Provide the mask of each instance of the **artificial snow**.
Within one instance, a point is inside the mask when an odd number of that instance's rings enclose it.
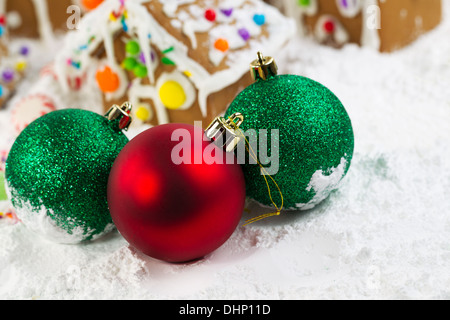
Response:
[[[149,258],[131,248],[116,231],[94,242],[80,245],[60,245],[42,239],[22,224],[0,223],[0,299],[406,299],[450,299],[450,40],[450,3],[445,1],[445,20],[441,26],[405,49],[391,54],[382,54],[350,44],[341,50],[320,46],[307,39],[294,39],[276,58],[282,72],[307,76],[327,86],[340,98],[347,110],[354,126],[356,147],[350,170],[339,189],[317,207],[305,212],[287,213],[237,229],[228,242],[205,259],[189,264],[170,264]],[[49,61],[41,61],[52,51],[31,43],[33,47],[32,71],[20,86],[12,103],[29,92],[31,85],[38,79],[40,67]],[[14,130],[10,126],[10,109],[0,111],[0,149],[9,148],[14,140]],[[250,202],[244,220],[270,211]]]

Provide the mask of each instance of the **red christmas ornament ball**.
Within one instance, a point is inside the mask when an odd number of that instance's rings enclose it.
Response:
[[[120,233],[132,246],[150,257],[169,262],[185,262],[201,258],[217,249],[227,241],[238,225],[243,213],[245,198],[245,182],[242,170],[233,153],[227,155],[235,160],[233,164],[226,164],[226,157],[226,153],[213,143],[205,140],[202,128],[181,124],[168,124],[152,128],[142,133],[129,142],[121,152],[113,165],[108,186],[108,201],[113,220]],[[174,132],[189,133],[190,137],[181,139],[173,139]],[[221,153],[223,162],[208,164]],[[180,155],[185,161],[179,165],[180,160],[172,160]],[[181,145],[191,147],[180,151]]]

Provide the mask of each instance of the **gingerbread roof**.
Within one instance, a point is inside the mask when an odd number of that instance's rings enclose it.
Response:
[[[163,53],[165,58],[170,61],[193,82],[198,92],[199,102],[202,112],[206,113],[208,96],[238,81],[248,70],[248,62],[254,55],[257,50],[262,50],[268,54],[276,54],[285,42],[293,36],[295,30],[293,21],[285,17],[275,8],[259,0],[164,0],[108,0],[83,18],[79,30],[68,34],[64,48],[58,55],[56,61],[57,72],[62,85],[68,90],[67,77],[74,74],[81,74],[93,67],[98,67],[98,61],[93,57],[100,46],[106,52],[106,58],[103,62],[122,78],[126,78],[115,53],[114,40],[124,34],[136,39],[140,46],[142,58],[148,71],[147,76],[151,84],[155,84],[154,63],[152,56],[152,47]],[[108,94],[111,99],[120,97],[130,88],[126,81],[122,81],[122,85],[116,92]]]

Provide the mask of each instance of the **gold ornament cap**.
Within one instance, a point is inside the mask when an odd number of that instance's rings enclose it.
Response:
[[[234,151],[241,139],[238,131],[240,126],[244,121],[244,116],[239,113],[235,113],[227,119],[221,117],[217,117],[208,127],[205,131],[205,135],[210,139],[215,142],[218,146],[224,148],[226,152],[230,152]]]
[[[250,64],[250,68],[252,79],[255,81],[261,79],[265,81],[271,77],[278,74],[278,67],[274,59],[274,58],[267,56],[263,56],[261,52],[257,52],[258,58]]]
[[[119,129],[127,131],[129,128],[132,122],[132,118],[130,115],[132,108],[132,107],[131,103],[127,102],[121,105],[123,106],[114,105],[111,107],[105,115],[105,119],[106,118],[110,121],[116,120],[120,120],[119,123]]]

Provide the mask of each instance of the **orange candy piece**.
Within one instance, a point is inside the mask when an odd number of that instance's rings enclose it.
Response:
[[[98,85],[102,92],[107,93],[115,92],[119,87],[120,85],[120,80],[118,75],[108,66],[106,66],[103,70],[99,70],[96,74],[96,78]]]
[[[99,6],[104,0],[82,0],[82,5],[88,10],[92,10]]]
[[[229,44],[227,40],[222,38],[216,41],[214,45],[215,48],[220,51],[225,52],[229,50]]]

